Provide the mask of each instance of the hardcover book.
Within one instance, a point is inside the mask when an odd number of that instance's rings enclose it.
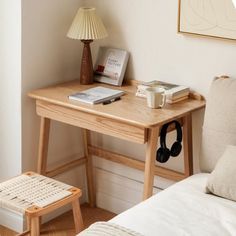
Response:
[[[165,89],[165,91],[167,102],[169,102],[171,103],[180,99],[188,97],[190,90],[190,88],[186,86],[173,84],[155,80],[150,82],[145,82],[139,85],[138,86],[136,94],[136,96],[145,97],[146,97],[145,90],[150,87],[160,87]]]
[[[87,103],[90,104],[96,104],[111,100],[122,96],[124,93],[124,91],[113,89],[107,88],[100,86],[99,86],[79,92],[75,93],[76,94],[69,95],[69,99]]]
[[[129,56],[129,54],[127,51],[120,49],[101,47],[99,50],[98,57],[95,65],[94,72],[95,73],[94,80],[99,82],[120,86],[122,85],[123,80],[127,65]]]

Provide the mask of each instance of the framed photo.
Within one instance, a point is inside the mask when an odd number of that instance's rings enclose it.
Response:
[[[232,0],[179,0],[179,12],[178,27],[178,31],[182,33],[201,35],[220,38],[231,39],[236,40],[236,9],[233,4]]]
[[[95,65],[94,72],[95,75],[94,78],[95,81],[101,82],[118,86],[121,86],[122,84],[128,61],[129,55],[129,54],[126,50],[113,48],[104,47],[100,47],[97,60]]]

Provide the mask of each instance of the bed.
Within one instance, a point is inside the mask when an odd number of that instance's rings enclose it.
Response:
[[[110,221],[111,222],[133,230],[147,236],[162,235],[162,236],[185,235],[199,236],[204,235],[221,236],[236,235],[236,203],[229,200],[205,193],[206,182],[209,174],[197,174],[182,181],[156,195],[119,215]]]
[[[102,236],[110,235],[129,236],[153,236],[157,235],[166,236],[183,236],[187,235],[196,236],[221,236],[236,235],[236,148],[236,83],[236,79],[216,79],[212,84],[207,101],[202,136],[202,142],[200,156],[201,169],[204,173],[196,174],[184,180],[177,183],[163,191],[153,196],[147,200],[120,214],[108,222],[99,222],[92,225],[86,230],[79,234],[79,236],[87,236],[91,235]],[[213,194],[207,194],[206,189],[209,193],[209,187]]]

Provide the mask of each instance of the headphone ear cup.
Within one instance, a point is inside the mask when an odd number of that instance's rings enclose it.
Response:
[[[179,155],[182,149],[182,146],[180,142],[176,141],[172,146],[170,151],[170,155],[173,157],[175,157]]]
[[[169,149],[165,148],[162,148],[162,147],[158,149],[156,153],[156,160],[161,163],[163,163],[167,162],[170,156],[170,152]]]

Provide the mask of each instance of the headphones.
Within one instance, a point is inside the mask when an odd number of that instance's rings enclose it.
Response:
[[[161,163],[164,163],[168,161],[170,157],[170,156],[175,157],[179,155],[181,151],[182,147],[182,143],[181,145],[182,139],[182,131],[180,123],[177,121],[175,120],[163,125],[161,130],[160,137],[160,148],[157,150],[156,155],[156,160]],[[177,133],[177,137],[175,142],[172,145],[170,149],[169,150],[166,146],[166,137],[168,126],[174,123],[175,124],[175,128]]]

